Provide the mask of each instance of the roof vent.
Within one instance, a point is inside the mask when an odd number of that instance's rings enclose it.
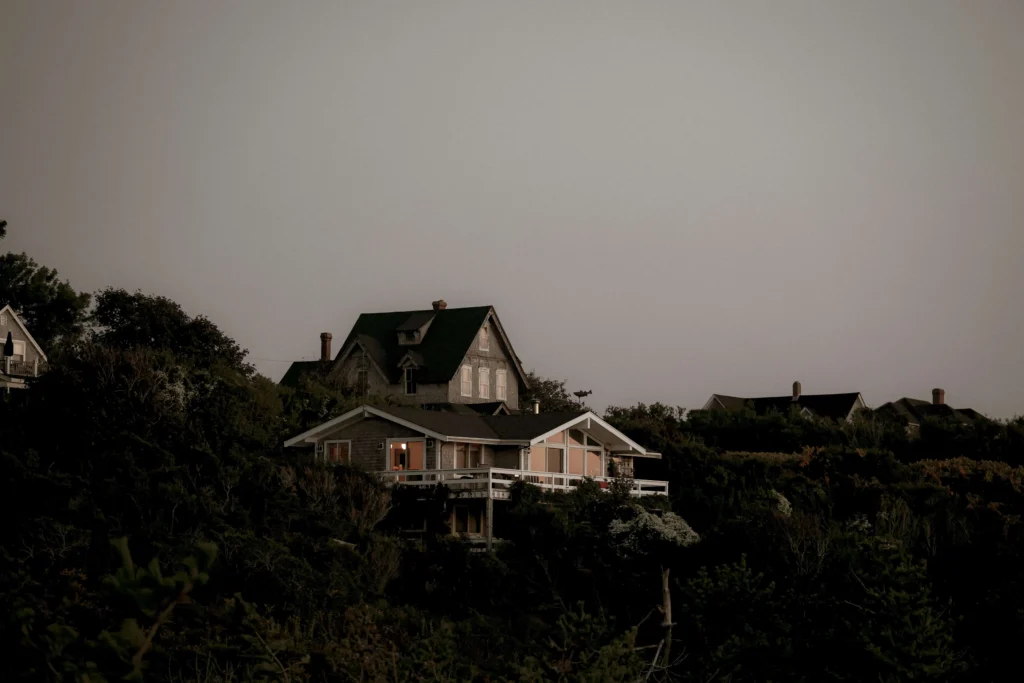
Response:
[[[444,299],[439,299],[439,300],[432,302],[432,307],[434,311],[446,310],[447,304]]]
[[[540,403],[539,399],[534,398],[531,402],[532,406],[532,412],[535,414],[539,414],[540,410]]]

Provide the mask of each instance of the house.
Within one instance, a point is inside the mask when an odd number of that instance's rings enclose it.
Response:
[[[308,373],[319,372],[357,388],[361,393],[400,397],[405,402],[443,411],[474,412],[488,414],[518,411],[520,393],[528,387],[526,375],[494,308],[490,306],[449,308],[443,299],[432,302],[431,309],[410,311],[360,314],[336,355],[332,357],[332,333],[322,332],[320,360],[292,363],[280,383],[295,387]]]
[[[45,370],[47,358],[42,349],[32,336],[24,322],[9,304],[0,308],[0,342],[6,347],[6,342],[9,338],[11,342],[10,348],[6,348],[0,366],[0,388],[7,392],[13,389],[22,389],[28,386],[27,380],[37,377]],[[6,354],[10,351],[11,355]]]
[[[840,421],[850,421],[858,410],[868,407],[859,392],[832,394],[817,394],[807,395],[802,393],[802,384],[798,381],[793,383],[793,390],[791,396],[783,396],[750,398],[713,394],[701,409],[707,411],[738,411],[749,408],[759,416],[775,412],[787,414],[795,407],[802,416],[814,418],[824,418]]]
[[[963,424],[971,424],[989,419],[973,409],[965,408],[955,409],[945,403],[945,390],[936,387],[932,392],[932,401],[928,401],[905,397],[878,407],[875,412],[905,425],[909,431],[917,431],[924,420],[928,418],[933,418],[949,420]]]
[[[447,522],[452,533],[486,543],[489,548],[494,536],[494,502],[508,500],[510,487],[519,480],[552,491],[568,491],[589,477],[606,489],[615,476],[628,478],[632,496],[667,495],[668,482],[631,479],[635,459],[660,458],[658,453],[647,450],[590,411],[542,413],[536,403],[534,409],[517,414],[439,411],[408,407],[364,405],[298,435],[284,443],[287,448],[308,447],[316,461],[353,466],[376,474],[391,484],[422,488],[424,493],[442,483],[448,488],[452,501]]]

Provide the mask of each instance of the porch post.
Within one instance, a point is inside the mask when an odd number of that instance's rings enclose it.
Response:
[[[492,543],[493,539],[493,499],[489,481],[488,488],[488,496],[486,502],[486,549],[489,554],[493,551],[493,547]]]

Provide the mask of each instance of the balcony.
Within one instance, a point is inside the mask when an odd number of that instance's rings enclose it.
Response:
[[[581,475],[496,468],[473,468],[465,469],[387,471],[376,473],[386,483],[429,488],[443,483],[458,498],[488,498],[498,500],[508,499],[511,487],[518,481],[523,481],[550,491],[570,491],[588,478],[598,483],[601,488],[607,489],[615,479],[607,477],[589,477]],[[629,479],[631,495],[637,497],[660,495],[668,495],[668,481]]]
[[[41,364],[36,360],[31,362],[23,360],[15,360],[6,356],[0,363],[0,367],[6,375],[14,377],[38,377],[45,369],[45,364]]]

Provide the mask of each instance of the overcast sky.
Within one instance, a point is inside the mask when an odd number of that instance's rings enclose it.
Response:
[[[746,396],[786,394],[799,378],[806,393],[860,391],[871,406],[945,387],[947,402],[1004,418],[1024,411],[1024,3],[1019,0],[549,2],[125,1],[4,0],[0,14],[0,217],[11,221],[4,250],[25,251],[85,291],[113,285],[172,297],[190,313],[207,315],[249,350],[258,368],[276,381],[292,359],[316,358],[321,330],[343,338],[359,312],[424,308],[441,296],[452,306],[493,304],[526,367],[592,391],[594,406],[660,401],[693,409],[715,392]]]

